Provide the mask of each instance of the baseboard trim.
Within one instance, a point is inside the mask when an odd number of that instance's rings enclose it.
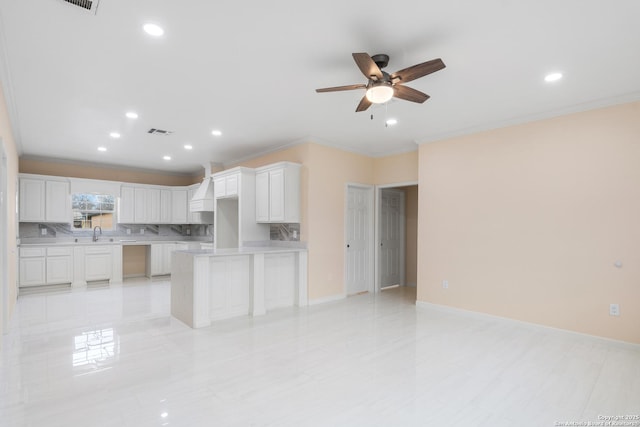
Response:
[[[564,333],[589,338],[600,341],[604,341],[613,344],[627,348],[640,349],[640,344],[631,342],[574,331],[516,319],[494,315],[486,313],[468,310],[456,307],[426,302],[416,300],[415,306],[420,309],[437,311],[444,313],[463,316],[480,320],[492,320],[506,323],[519,324],[531,328]]]
[[[340,294],[336,295],[331,296],[314,299],[308,301],[308,306],[321,304],[338,301],[346,298],[346,294]]]

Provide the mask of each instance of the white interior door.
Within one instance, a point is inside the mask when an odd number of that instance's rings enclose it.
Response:
[[[347,186],[346,227],[345,233],[346,241],[346,257],[345,268],[346,294],[350,295],[373,290],[372,236],[373,226],[373,187]]]
[[[379,243],[379,254],[380,288],[396,285],[404,285],[404,237],[405,231],[404,218],[405,214],[404,211],[405,199],[403,191],[388,189],[383,189],[380,194]]]

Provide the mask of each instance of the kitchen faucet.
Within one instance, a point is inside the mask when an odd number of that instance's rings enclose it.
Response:
[[[100,231],[100,235],[102,235],[102,231],[101,226],[95,226],[93,230],[93,242],[97,242],[98,240],[98,236],[96,234],[96,230],[99,229]]]

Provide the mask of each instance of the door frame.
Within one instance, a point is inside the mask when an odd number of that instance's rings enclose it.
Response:
[[[355,188],[368,190],[368,220],[369,224],[367,237],[368,241],[368,261],[370,267],[367,272],[367,290],[370,292],[375,292],[374,280],[375,260],[375,232],[374,228],[375,222],[375,186],[366,184],[348,182],[345,184],[344,199],[344,210],[343,217],[344,221],[343,244],[343,258],[344,262],[343,283],[343,295],[348,297],[348,277],[347,273],[348,257],[347,249],[348,231],[347,227],[348,223],[348,196],[350,188]]]
[[[5,334],[8,330],[8,307],[9,303],[8,260],[8,250],[9,252],[8,233],[8,177],[7,170],[8,164],[4,142],[0,137],[0,334]]]
[[[389,189],[407,187],[415,185],[419,185],[418,181],[407,181],[398,183],[379,185],[375,185],[375,222],[374,229],[375,233],[374,256],[374,271],[375,293],[381,292],[380,258],[379,244],[380,240],[380,224],[381,202],[381,193],[383,189]],[[405,283],[406,272],[403,264],[402,269],[402,282]],[[403,258],[401,262],[405,262],[406,255],[404,247],[402,249]],[[403,221],[406,234],[406,212],[405,210]],[[404,245],[406,245],[405,236],[403,236]]]

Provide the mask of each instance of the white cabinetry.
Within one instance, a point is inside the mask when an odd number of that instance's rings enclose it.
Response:
[[[265,307],[267,310],[295,305],[296,293],[296,275],[297,271],[296,257],[295,253],[266,254],[264,258],[265,302]]]
[[[188,202],[186,189],[177,190],[167,187],[133,186],[123,185],[121,189],[120,205],[118,223],[141,224],[187,224],[187,213]]]
[[[47,285],[71,283],[73,279],[73,256],[71,247],[39,247],[35,248],[20,248],[20,275],[19,282],[21,287]]]
[[[21,175],[20,179],[19,208],[19,222],[38,222],[71,223],[70,195],[70,184],[68,180],[58,179],[47,179],[33,175]]]
[[[121,188],[121,191],[118,209],[118,223],[130,224],[135,222],[134,212],[135,210],[135,189],[131,186],[127,186],[123,185]]]
[[[148,270],[152,276],[157,275],[164,275],[171,274],[171,258],[173,253],[176,249],[176,243],[155,243],[151,245],[150,254],[150,265]]]
[[[184,224],[188,223],[188,205],[189,201],[188,196],[188,189],[172,189],[172,201],[171,205],[172,211],[172,223],[177,224]]]
[[[85,282],[110,280],[112,277],[112,265],[113,261],[112,256],[112,248],[108,245],[98,245],[94,246],[86,246],[84,252]]]
[[[300,177],[301,165],[295,163],[285,162],[281,162],[256,169],[256,221],[267,223],[300,223]]]
[[[256,223],[256,183],[254,169],[238,167],[226,171],[217,173],[213,175],[216,196],[215,235],[215,248],[235,248],[244,246],[246,241],[264,241],[269,240],[270,227]]]
[[[172,223],[172,190],[168,189],[160,189],[160,215],[159,222],[163,224],[167,224]]]
[[[134,223],[148,223],[148,189],[141,187],[135,187],[134,190]]]
[[[210,319],[215,320],[249,314],[250,302],[250,275],[251,267],[249,257],[243,256],[229,256],[231,257],[210,258],[210,271],[211,275],[209,281],[211,283],[210,294]]]
[[[19,262],[20,266],[20,278],[19,282],[21,287],[26,286],[34,286],[46,284],[46,248],[20,248],[20,258]]]
[[[192,199],[200,184],[196,184],[189,187],[187,195],[188,199],[187,206],[188,211],[187,218],[187,224],[213,224],[214,220],[214,212],[191,212],[188,208],[188,202]]]
[[[238,197],[239,187],[239,182],[241,178],[241,171],[232,169],[231,172],[222,172],[214,175],[214,193],[216,198],[233,197]]]
[[[73,279],[73,264],[72,247],[47,247],[46,268],[46,278],[47,284],[54,284],[71,283]]]

